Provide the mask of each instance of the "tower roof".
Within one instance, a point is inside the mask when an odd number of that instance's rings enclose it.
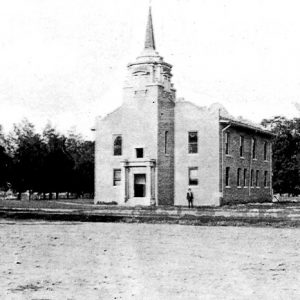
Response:
[[[150,49],[155,50],[155,44],[154,35],[152,19],[151,9],[151,5],[149,8],[149,11],[147,25],[146,32],[145,45],[144,49]]]
[[[172,65],[168,64],[169,63],[164,62],[163,57],[159,55],[159,54],[156,50],[155,43],[153,27],[152,19],[151,6],[149,8],[148,19],[147,23],[145,40],[144,49],[143,49],[141,54],[137,57],[135,62],[129,63],[128,66],[129,67],[133,65],[157,62],[161,63],[171,68],[172,68]]]

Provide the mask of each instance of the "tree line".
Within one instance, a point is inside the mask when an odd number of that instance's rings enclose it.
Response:
[[[90,194],[92,198],[94,191],[94,142],[90,141],[84,140],[82,136],[74,131],[70,131],[65,135],[58,132],[51,124],[47,124],[41,134],[37,132],[34,125],[25,118],[19,123],[13,125],[13,129],[9,134],[4,134],[0,125],[0,190],[4,191],[11,190],[18,194],[19,199],[22,193],[26,191],[38,193],[44,197],[48,194],[51,200],[53,194],[57,198],[59,193],[75,194],[78,198],[84,194]]]

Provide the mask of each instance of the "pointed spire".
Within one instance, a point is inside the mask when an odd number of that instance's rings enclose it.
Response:
[[[149,10],[147,26],[146,31],[145,45],[145,49],[150,49],[155,50],[155,44],[153,28],[152,20],[151,7],[152,6],[149,6]]]

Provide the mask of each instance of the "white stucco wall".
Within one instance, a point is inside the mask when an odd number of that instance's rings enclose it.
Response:
[[[191,188],[194,194],[194,205],[198,206],[203,205],[219,205],[220,196],[219,189],[219,131],[218,110],[212,111],[205,108],[201,108],[189,102],[178,101],[175,107],[175,205],[187,205],[186,194],[189,187]],[[188,154],[188,131],[198,131],[198,154]],[[189,186],[188,167],[198,167],[198,185]]]
[[[106,202],[116,201],[120,204],[124,204],[122,185],[118,186],[113,186],[113,168],[121,168],[123,172],[120,162],[126,159],[131,160],[137,160],[135,157],[135,148],[144,148],[144,159],[157,159],[157,108],[158,88],[155,86],[150,86],[145,89],[137,90],[130,88],[125,88],[123,105],[118,109],[101,120],[97,120],[96,133],[95,173],[95,203],[99,201]],[[123,142],[122,156],[113,156],[113,134],[121,134]]]

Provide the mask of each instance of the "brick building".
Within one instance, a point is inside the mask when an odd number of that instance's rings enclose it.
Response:
[[[100,202],[107,203],[116,202],[121,205],[186,205],[186,189],[191,188],[194,194],[194,205],[219,205],[230,202],[270,201],[272,192],[271,183],[271,133],[257,125],[233,117],[220,105],[213,105],[209,108],[197,106],[182,99],[176,99],[176,91],[172,83],[172,66],[164,61],[156,50],[152,24],[151,9],[149,12],[144,50],[136,60],[127,66],[128,74],[123,91],[123,105],[102,119],[98,118],[96,124],[95,183],[95,203]]]

